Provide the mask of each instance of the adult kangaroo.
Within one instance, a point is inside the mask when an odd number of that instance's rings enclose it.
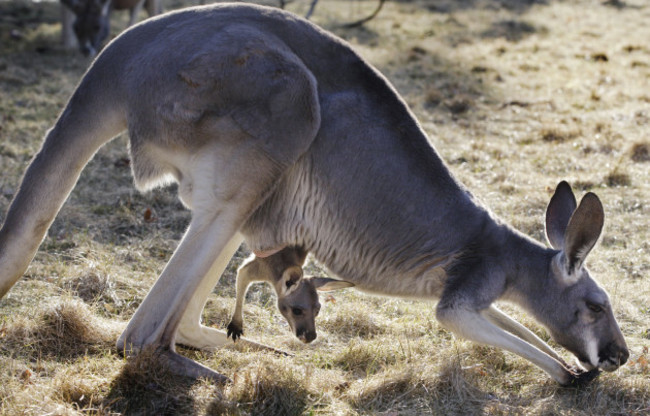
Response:
[[[61,0],[62,37],[63,45],[70,50],[76,47],[86,56],[94,57],[100,49],[110,32],[110,19],[112,10],[129,10],[129,19],[128,26],[133,26],[136,22],[139,14],[145,4],[149,17],[162,13],[162,0]]]
[[[468,339],[508,350],[535,363],[561,384],[570,384],[582,373],[569,367],[548,345],[492,305],[498,298],[517,302],[547,328],[556,341],[577,356],[586,369],[614,370],[625,362],[629,354],[605,291],[590,277],[583,260],[600,235],[604,215],[600,200],[589,192],[578,206],[569,185],[560,182],[547,211],[547,233],[553,249],[534,241],[495,218],[454,177],[431,145],[409,109],[387,80],[342,41],[305,20],[284,11],[249,5],[222,4],[181,10],[145,22],[127,30],[106,47],[90,67],[29,166],[0,231],[0,296],[4,295],[22,275],[86,163],[101,146],[128,128],[133,174],[137,188],[144,191],[176,180],[180,199],[194,214],[182,241],[117,342],[118,349],[130,352],[152,345],[178,374],[224,381],[226,377],[175,352],[175,342],[203,349],[227,344],[226,333],[200,325],[201,311],[210,292],[242,240],[263,258],[287,246],[303,246],[334,273],[364,291],[400,297],[440,299],[435,312],[442,325]]]

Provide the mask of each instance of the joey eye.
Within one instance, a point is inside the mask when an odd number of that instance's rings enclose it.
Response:
[[[588,302],[586,302],[588,309],[595,313],[601,313],[603,310],[602,306],[599,305],[594,303]]]
[[[303,311],[302,309],[298,308],[294,308],[296,307],[292,308],[292,313],[297,316],[298,316],[302,315]]]

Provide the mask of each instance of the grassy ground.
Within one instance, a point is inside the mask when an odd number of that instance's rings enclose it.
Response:
[[[372,297],[350,290],[322,299],[323,311],[318,321],[319,339],[307,347],[294,340],[274,305],[273,293],[265,285],[252,288],[245,310],[247,336],[295,354],[290,358],[229,348],[212,353],[183,350],[188,355],[234,379],[223,389],[206,382],[174,379],[145,354],[135,361],[123,360],[112,345],[170,255],[189,220],[171,188],[140,195],[132,187],[124,136],[104,147],[89,165],[23,279],[0,302],[0,414],[143,414],[347,414],[419,415],[424,414],[642,415],[650,413],[650,231],[650,24],[650,4],[645,0],[610,1],[592,0],[409,0],[388,2],[378,17],[360,29],[340,29],[338,24],[361,17],[375,6],[375,2],[321,0],[312,19],[350,41],[367,59],[383,71],[405,97],[454,173],[498,214],[534,238],[543,239],[543,212],[556,182],[567,178],[580,193],[590,189],[600,195],[606,210],[606,230],[588,265],[612,297],[615,311],[632,353],[628,364],[615,373],[605,374],[581,389],[562,389],[531,364],[510,354],[454,338],[436,323],[432,303]],[[87,59],[60,49],[57,4],[0,0],[0,216],[6,211],[21,174],[87,66]],[[217,286],[205,312],[206,324],[224,328],[234,303],[234,271],[247,252],[242,247]],[[545,339],[549,337],[530,317],[505,307]],[[287,7],[304,14],[309,2],[298,0]],[[127,16],[115,16],[115,29],[123,27]],[[182,4],[167,2],[168,9]]]

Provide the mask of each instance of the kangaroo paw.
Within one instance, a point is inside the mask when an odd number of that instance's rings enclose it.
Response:
[[[563,383],[563,387],[579,388],[588,384],[596,378],[597,378],[601,371],[597,368],[588,371],[578,368],[570,368],[571,378],[568,383]]]

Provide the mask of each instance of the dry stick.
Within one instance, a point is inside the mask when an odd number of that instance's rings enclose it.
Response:
[[[379,3],[377,7],[372,14],[371,14],[367,17],[348,24],[341,25],[342,28],[351,28],[360,26],[369,21],[373,19],[379,13],[383,6],[386,0],[379,0]],[[318,0],[314,0],[315,3]]]
[[[306,15],[305,16],[306,19],[309,19],[313,13],[317,4],[318,0],[312,0],[310,7]]]
[[[339,27],[343,28],[351,28],[360,26],[374,18],[379,13],[383,6],[386,0],[379,0],[379,4],[372,14],[364,18],[350,23],[344,24]],[[310,7],[308,11],[305,16],[306,20],[310,18],[314,11],[318,0],[312,0]]]

